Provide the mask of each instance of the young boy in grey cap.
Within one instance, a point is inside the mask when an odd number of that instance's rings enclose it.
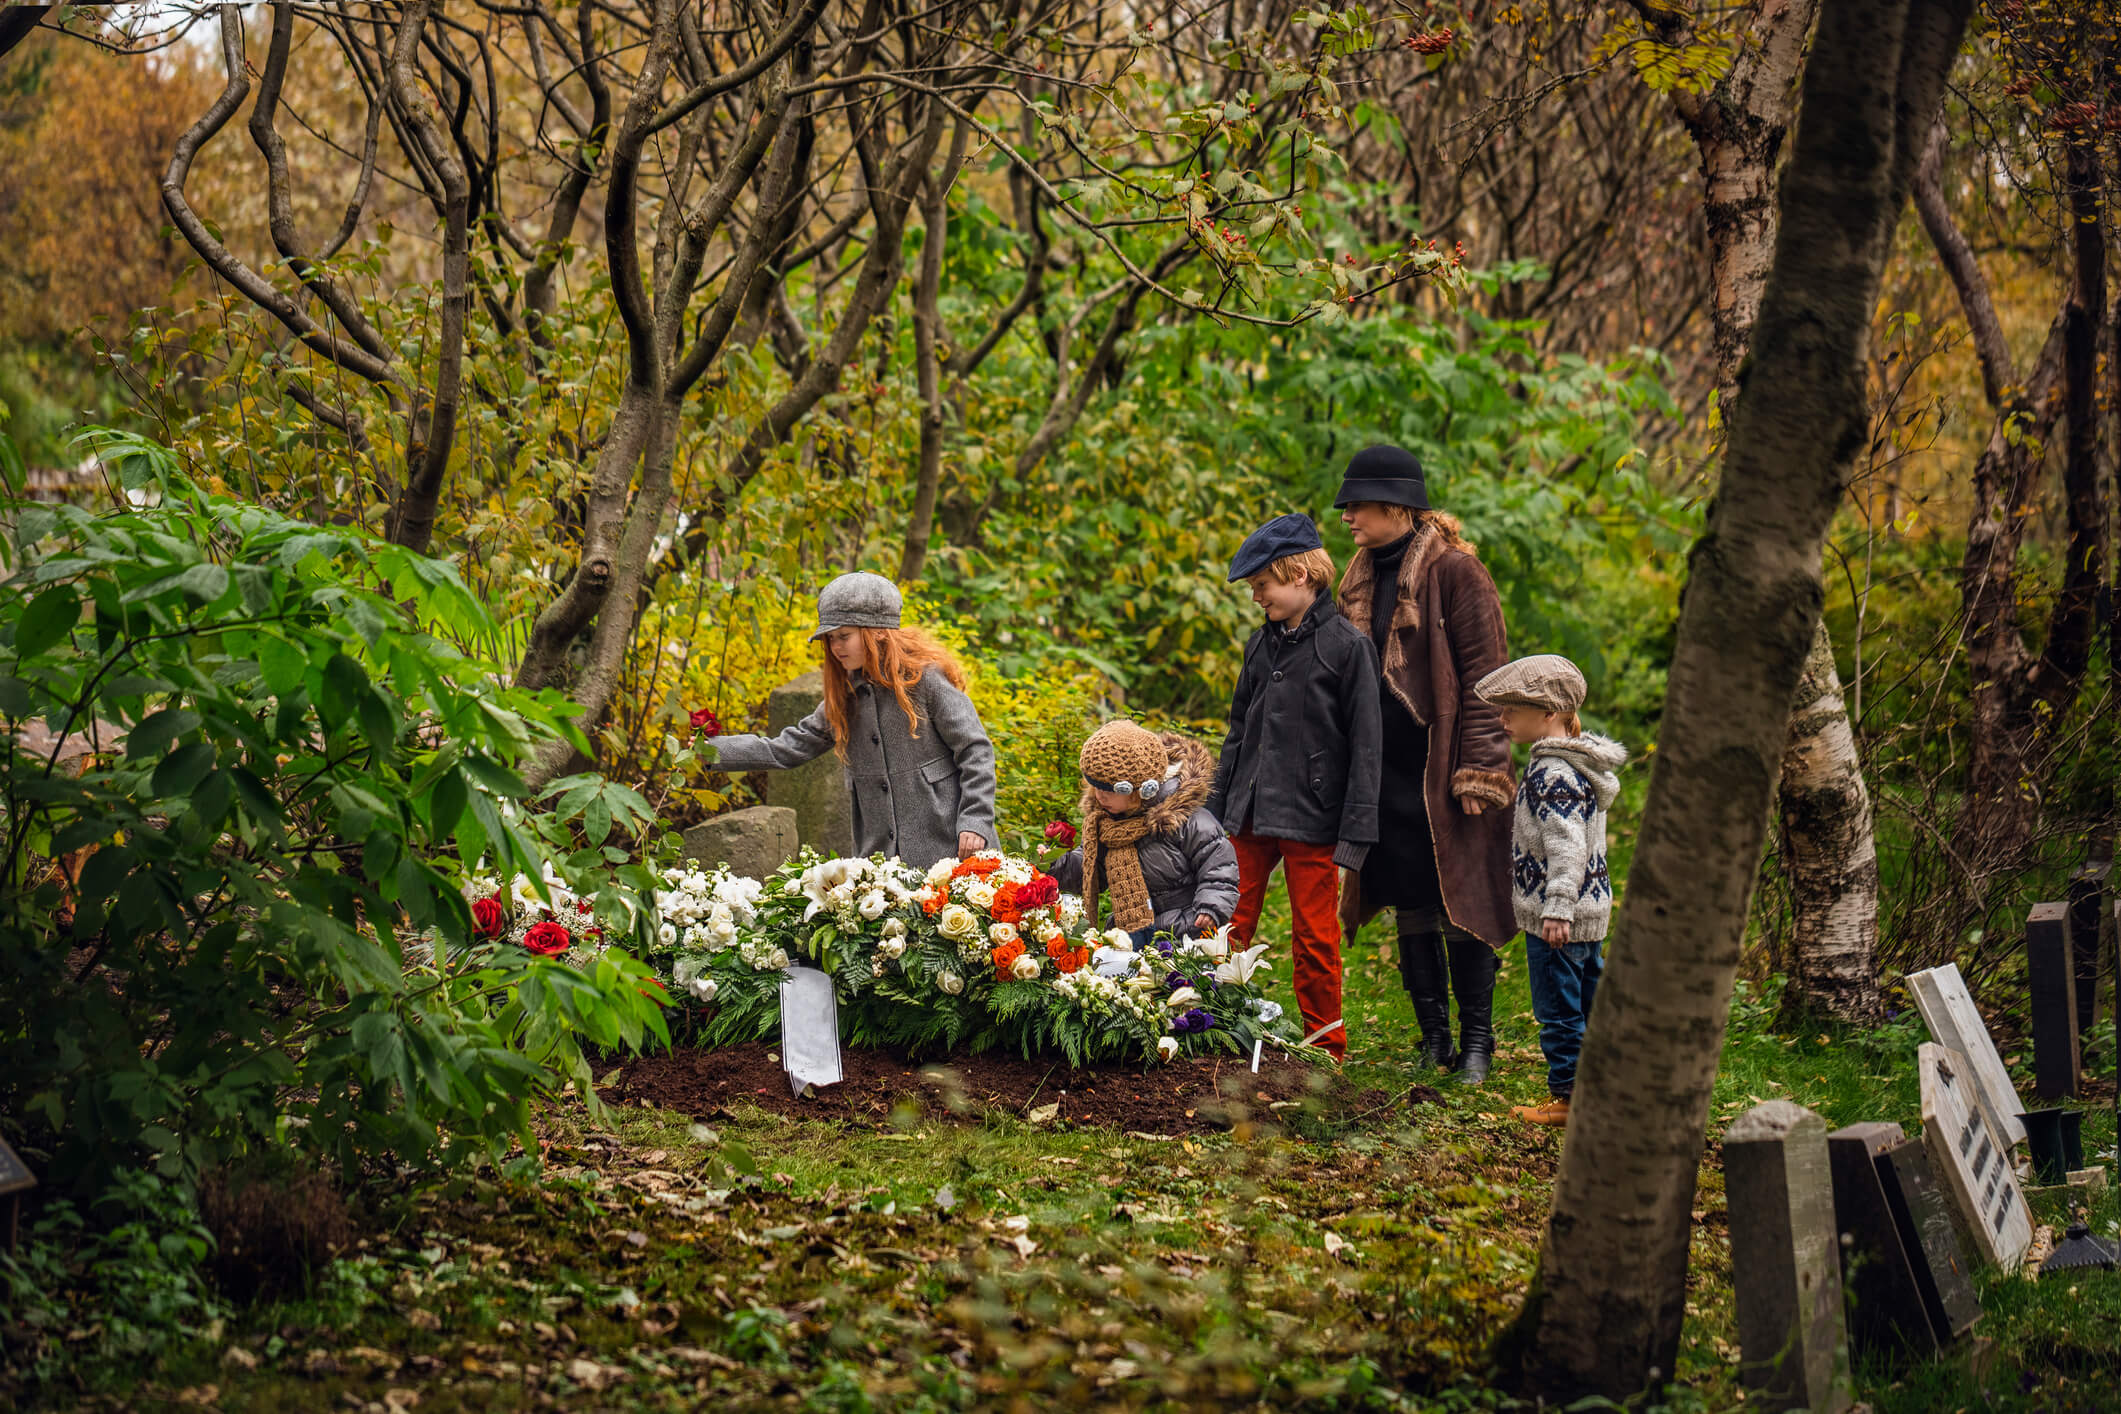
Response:
[[[1231,835],[1239,866],[1239,897],[1231,928],[1238,947],[1250,946],[1276,863],[1283,868],[1293,913],[1292,982],[1306,1030],[1337,1060],[1345,1051],[1338,905],[1339,869],[1359,869],[1376,836],[1381,729],[1376,649],[1368,636],[1343,617],[1334,600],[1335,566],[1309,516],[1290,514],[1270,521],[1247,538],[1230,566],[1230,581],[1246,580],[1267,621],[1248,641],[1208,807]]]
[[[1577,711],[1586,698],[1586,681],[1573,663],[1558,655],[1537,655],[1512,661],[1479,679],[1474,693],[1496,708],[1512,741],[1532,748],[1515,800],[1512,835],[1512,901],[1515,920],[1526,933],[1528,978],[1549,1074],[1550,1101],[1542,1105],[1512,1107],[1514,1116],[1537,1125],[1566,1125],[1582,1039],[1602,970],[1601,950],[1614,902],[1606,848],[1607,810],[1620,789],[1616,772],[1628,759],[1620,743],[1583,731]]]

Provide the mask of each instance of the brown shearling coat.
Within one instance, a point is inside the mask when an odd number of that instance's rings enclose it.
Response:
[[[1384,682],[1416,719],[1430,728],[1424,795],[1444,904],[1451,921],[1497,948],[1517,933],[1510,893],[1511,806],[1515,792],[1509,741],[1496,710],[1474,695],[1474,684],[1508,659],[1506,628],[1499,596],[1485,566],[1471,553],[1452,547],[1435,527],[1424,524],[1401,561],[1394,615],[1381,666]],[[1371,553],[1358,550],[1338,587],[1341,609],[1354,624],[1367,627],[1376,591]],[[1342,913],[1352,924],[1366,921],[1380,910],[1360,900],[1359,873],[1347,877]],[[1484,803],[1483,814],[1468,814],[1459,803],[1469,798]]]

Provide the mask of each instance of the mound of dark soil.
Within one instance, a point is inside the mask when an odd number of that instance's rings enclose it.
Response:
[[[842,1082],[802,1098],[793,1096],[773,1042],[715,1049],[683,1049],[633,1060],[602,1093],[609,1103],[646,1104],[711,1120],[744,1103],[785,1115],[881,1126],[915,1117],[952,1116],[976,1121],[991,1113],[1164,1136],[1228,1129],[1239,1123],[1286,1125],[1300,1116],[1345,1124],[1394,1109],[1395,1099],[1379,1090],[1356,1091],[1329,1066],[1269,1054],[1254,1075],[1247,1059],[1186,1059],[1148,1069],[1116,1067],[1071,1071],[1063,1061],[990,1054],[919,1063],[881,1051],[844,1050]],[[1040,1112],[1049,1104],[1059,1107],[1050,1117]]]

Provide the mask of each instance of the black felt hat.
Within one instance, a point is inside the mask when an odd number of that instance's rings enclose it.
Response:
[[[1380,444],[1362,449],[1351,458],[1345,470],[1343,484],[1333,504],[1337,510],[1358,502],[1378,502],[1401,505],[1418,510],[1429,508],[1422,465],[1413,454],[1399,447]]]
[[[1264,524],[1247,537],[1231,563],[1229,581],[1235,582],[1261,572],[1276,560],[1289,556],[1323,548],[1323,542],[1316,524],[1305,514],[1291,513],[1278,517]]]

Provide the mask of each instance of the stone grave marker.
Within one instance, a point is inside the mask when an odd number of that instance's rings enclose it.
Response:
[[[1957,1053],[1935,1043],[1923,1043],[1918,1058],[1924,1140],[1957,1205],[1981,1257],[2014,1271],[2032,1240],[2031,1222],[2011,1160],[2010,1146],[1996,1130],[1966,1061]]]
[[[766,790],[768,805],[791,808],[797,813],[799,840],[827,857],[846,857],[853,853],[852,806],[843,769],[836,754],[829,752],[801,766],[769,773]],[[812,671],[770,692],[768,702],[768,735],[775,735],[804,719],[822,705],[824,693],[822,671]]]
[[[1979,1095],[2006,1147],[2022,1142],[2026,1134],[2018,1115],[2025,1110],[1984,1022],[1954,963],[1907,975],[1906,983],[1936,1043],[1961,1055],[1972,1068],[1972,1078],[1977,1082]]]
[[[1828,1414],[1848,1408],[1849,1368],[1826,1128],[1816,1113],[1778,1099],[1750,1109],[1725,1131],[1723,1150],[1741,1355],[1740,1380],[1748,1388],[1747,1408],[1802,1409]]]
[[[794,858],[798,849],[798,816],[795,810],[782,806],[765,805],[727,813],[688,828],[683,835],[684,856],[710,867],[726,863],[734,874],[762,881],[781,865]]]
[[[2029,912],[2026,931],[2028,976],[2035,1061],[2035,1092],[2041,1099],[2052,1100],[2077,1094],[2082,1080],[2076,1018],[2076,971],[2069,905],[2061,901],[2035,904]]]
[[[2072,875],[2068,889],[2070,932],[2073,955],[2077,1029],[2081,1040],[2096,1019],[2102,937],[2101,920],[2105,882],[2112,869],[2112,860],[2092,857]]]
[[[1876,1157],[1879,1177],[1900,1235],[1917,1291],[1930,1326],[1941,1342],[1959,1338],[1977,1322],[1982,1312],[1972,1284],[1966,1248],[1960,1238],[1956,1210],[1922,1139],[1907,1139],[1891,1145]]]
[[[1866,1121],[1827,1135],[1843,1286],[1851,1297],[1850,1334],[1852,1348],[1859,1356],[1929,1359],[1950,1337],[1935,1330],[1917,1283],[1914,1263],[1888,1197],[1878,1158],[1892,1146],[1906,1141],[1900,1124]]]

